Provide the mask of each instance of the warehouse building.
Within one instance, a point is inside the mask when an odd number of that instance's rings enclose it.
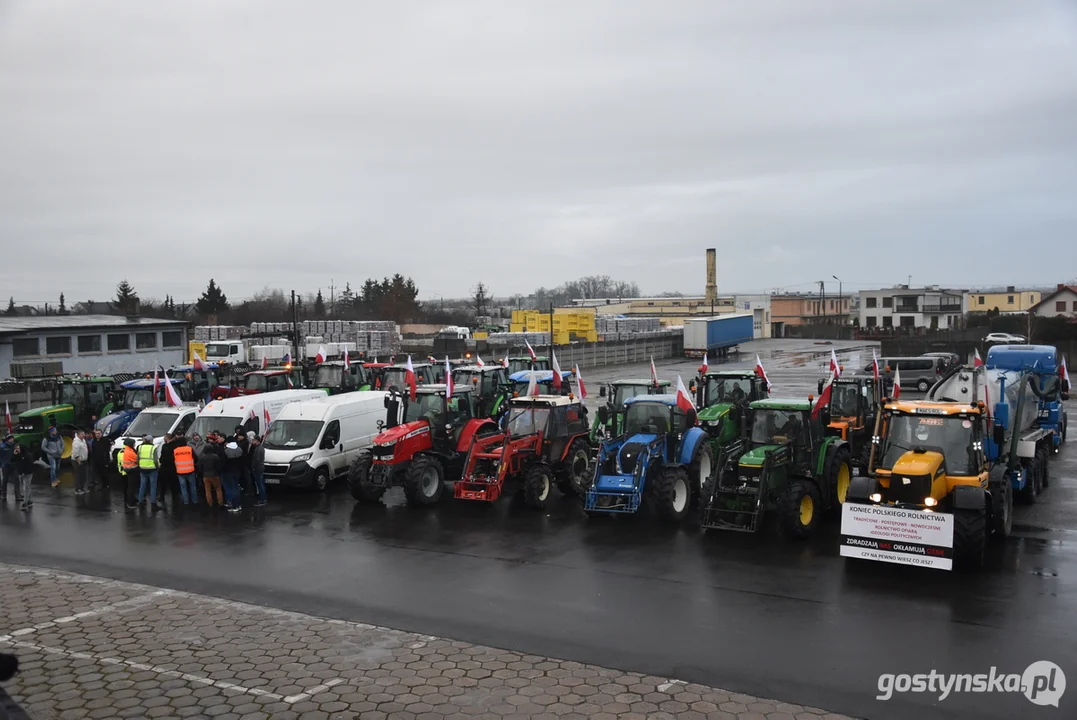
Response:
[[[0,317],[0,373],[13,378],[45,377],[62,373],[103,374],[144,371],[159,366],[166,368],[186,363],[187,325],[186,321],[105,315],[55,315],[31,317]]]

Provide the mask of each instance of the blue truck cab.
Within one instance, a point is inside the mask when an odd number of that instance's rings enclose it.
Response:
[[[122,397],[116,404],[113,412],[99,419],[95,426],[95,430],[100,430],[105,438],[114,440],[125,432],[132,421],[143,409],[165,401],[164,382],[172,382],[181,398],[186,399],[182,380],[178,378],[160,380],[161,386],[158,391],[156,401],[153,396],[153,379],[142,378],[121,383]]]
[[[514,393],[521,397],[526,395],[530,382],[531,370],[526,370],[513,373],[509,376],[510,386],[510,394]],[[553,370],[535,370],[536,382],[540,394],[547,395],[556,395],[553,389]],[[567,395],[570,391],[570,381],[573,375],[572,371],[562,371],[562,382],[561,395]]]
[[[1017,373],[1031,373],[1033,391],[1036,396],[1038,407],[1036,427],[1050,432],[1052,452],[1057,453],[1066,436],[1066,429],[1068,418],[1063,405],[1069,390],[1062,386],[1061,369],[1057,347],[1042,345],[996,345],[989,349],[985,365],[989,369],[1011,371]],[[996,408],[996,417],[1000,409],[1005,415],[1010,408]]]
[[[590,486],[584,494],[584,509],[589,514],[634,513],[647,504],[666,521],[679,521],[687,515],[693,498],[715,468],[705,431],[696,425],[696,413],[678,407],[676,394],[635,396],[626,400],[622,435],[601,441]]]

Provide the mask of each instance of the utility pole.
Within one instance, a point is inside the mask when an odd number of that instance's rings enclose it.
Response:
[[[299,360],[299,339],[298,320],[296,298],[296,294],[294,290],[291,291],[291,305],[292,333],[294,341],[293,354],[293,364],[297,364]]]
[[[832,275],[833,278],[839,282],[838,314],[838,325],[844,325],[844,315],[843,300],[842,281],[836,275]]]
[[[826,300],[825,291],[825,281],[819,281],[820,287],[820,304],[823,320],[824,325],[826,321],[826,309],[825,304]]]
[[[554,326],[553,322],[554,318],[554,307],[553,303],[550,303],[549,310],[549,327],[550,331],[549,340],[549,355],[552,363],[554,343]]]
[[[335,293],[334,280],[335,279],[331,278],[331,283],[330,287],[331,293],[330,310],[329,317],[335,317]]]

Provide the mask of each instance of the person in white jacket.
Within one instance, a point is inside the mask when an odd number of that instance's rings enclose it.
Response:
[[[89,454],[89,449],[86,441],[84,432],[80,430],[76,434],[72,441],[71,454],[70,458],[73,466],[75,481],[75,495],[83,495],[86,491],[85,487],[87,479],[87,473]]]

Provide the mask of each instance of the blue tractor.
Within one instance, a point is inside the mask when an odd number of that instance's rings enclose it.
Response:
[[[530,381],[531,373],[530,369],[509,374],[509,391],[521,397],[526,396]],[[535,370],[539,395],[555,395],[559,394],[553,389],[553,370]],[[561,371],[562,378],[561,395],[569,395],[573,375],[572,371]]]
[[[635,396],[626,401],[621,436],[601,440],[589,488],[583,488],[584,508],[589,515],[637,512],[644,504],[662,519],[679,522],[688,514],[694,495],[713,473],[715,466],[706,433],[696,425],[696,412],[678,407],[676,394]]]
[[[94,427],[100,431],[107,440],[114,440],[123,434],[134,419],[145,408],[157,404],[163,404],[165,400],[164,382],[171,382],[181,399],[188,400],[183,380],[178,377],[160,379],[156,400],[154,397],[153,380],[144,378],[123,382],[120,386],[123,392],[122,399],[113,406],[113,412],[99,419]]]
[[[1050,432],[1051,451],[1056,454],[1066,437],[1068,419],[1063,403],[1068,397],[1068,383],[1060,376],[1061,366],[1056,348],[1052,346],[1036,345],[995,345],[988,351],[986,365],[987,369],[1007,370],[1017,372],[1027,372],[1033,377],[1031,388],[1038,401],[1036,427]]]

